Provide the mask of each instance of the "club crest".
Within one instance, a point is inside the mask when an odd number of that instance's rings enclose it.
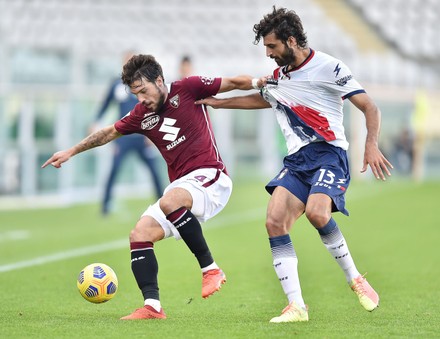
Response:
[[[169,100],[171,106],[175,108],[178,108],[180,103],[180,98],[178,94],[174,96]]]

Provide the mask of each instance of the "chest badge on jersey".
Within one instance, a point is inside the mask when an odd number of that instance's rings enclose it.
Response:
[[[158,123],[160,119],[161,118],[157,115],[153,115],[145,118],[141,123],[141,128],[144,130],[150,130],[154,128]]]
[[[169,101],[171,106],[175,108],[178,108],[180,104],[180,98],[178,94],[176,94],[176,95],[172,97]]]

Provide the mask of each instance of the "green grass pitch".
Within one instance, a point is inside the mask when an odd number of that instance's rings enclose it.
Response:
[[[201,275],[196,261],[183,242],[170,239],[158,243],[155,247],[159,263],[159,278],[161,301],[168,318],[164,321],[120,321],[119,318],[142,306],[143,300],[131,272],[128,245],[128,234],[140,214],[151,201],[117,201],[124,206],[108,218],[101,218],[97,204],[55,209],[0,211],[0,338],[201,338],[431,338],[440,337],[440,250],[440,223],[436,213],[440,208],[440,182],[429,182],[420,184],[390,179],[386,182],[354,182],[347,193],[349,217],[338,214],[334,215],[344,234],[359,270],[368,273],[367,278],[381,296],[380,308],[371,313],[364,311],[346,283],[343,274],[321,243],[317,233],[303,216],[290,233],[299,258],[299,270],[304,298],[309,307],[310,322],[304,323],[270,324],[268,319],[279,314],[286,305],[286,300],[274,272],[264,222],[268,196],[263,189],[264,183],[236,183],[230,203],[222,213],[204,225],[205,234],[217,263],[225,270],[228,280],[220,292],[205,300],[201,298]],[[81,268],[92,262],[102,262],[111,266],[119,276],[119,289],[114,299],[104,304],[90,304],[82,298],[76,288],[76,278]]]

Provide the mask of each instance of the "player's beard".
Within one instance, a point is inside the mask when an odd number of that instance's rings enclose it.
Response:
[[[158,84],[155,84],[156,90],[157,88],[158,97],[158,101],[154,111],[156,112],[160,111],[160,110],[164,104],[166,98],[165,95],[160,89],[157,85]]]
[[[159,111],[162,107],[164,105],[165,99],[165,95],[161,92],[159,92],[159,98],[157,106],[157,110],[155,111]]]
[[[286,45],[283,53],[280,57],[276,58],[274,58],[278,66],[283,67],[283,66],[292,65],[292,67],[294,67],[296,60],[296,56],[293,49],[288,47]]]

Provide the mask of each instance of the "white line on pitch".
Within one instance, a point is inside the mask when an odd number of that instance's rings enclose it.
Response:
[[[26,230],[12,230],[10,231],[0,232],[0,242],[14,241],[27,239],[28,238],[30,237],[30,232]]]
[[[102,244],[74,249],[39,257],[32,259],[4,265],[0,265],[0,273],[11,271],[33,266],[45,264],[96,253],[128,247],[128,238],[122,239]],[[231,214],[221,214],[218,216],[207,222],[206,227],[207,230],[214,228],[231,226],[241,222],[260,221],[263,228],[264,226],[264,216],[266,212],[266,205],[250,210],[238,212]],[[355,194],[350,196],[351,201],[365,198],[365,194]],[[369,197],[379,194],[379,190],[371,192]]]
[[[128,238],[125,238],[102,244],[90,246],[59,252],[52,254],[38,257],[33,259],[2,265],[0,267],[0,273],[7,272],[20,269],[64,260],[87,255],[97,253],[123,248],[128,248],[129,245]],[[260,208],[239,213],[216,217],[206,225],[208,230],[209,229],[220,227],[226,227],[243,221],[247,222],[260,219],[264,217],[265,207]]]
[[[128,239],[121,239],[115,241],[102,244],[74,249],[56,253],[49,255],[39,257],[32,259],[9,264],[4,265],[0,266],[0,272],[6,272],[20,269],[33,266],[47,264],[45,263],[55,262],[63,260],[86,255],[94,253],[98,253],[120,248],[128,246]]]

